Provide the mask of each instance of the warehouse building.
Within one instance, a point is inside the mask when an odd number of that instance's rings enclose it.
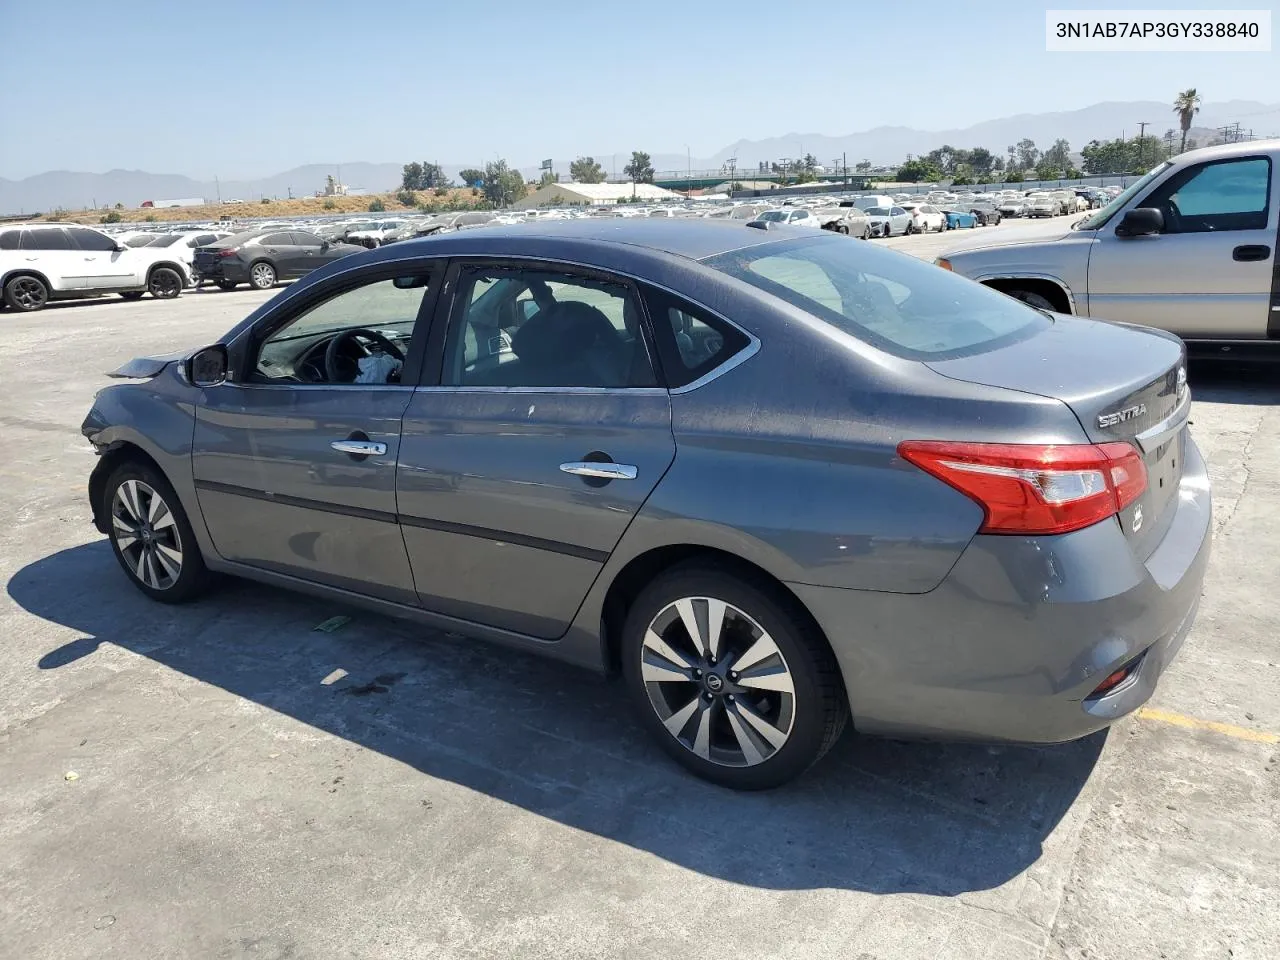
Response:
[[[683,199],[682,195],[650,184],[642,183],[633,184],[629,182],[589,184],[569,182],[552,184],[535,190],[523,199],[513,204],[513,208],[518,210],[565,206],[600,206],[632,201],[633,196],[641,202],[669,202]]]

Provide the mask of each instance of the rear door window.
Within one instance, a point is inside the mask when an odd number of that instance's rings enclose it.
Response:
[[[980,353],[1032,335],[1053,322],[1045,315],[1009,297],[926,263],[873,247],[824,237],[757,245],[708,259],[706,264],[801,309],[837,329],[894,354],[912,359],[935,360]]]
[[[17,250],[19,246],[21,231],[17,230],[8,230],[10,231],[0,232],[0,250]]]
[[[66,231],[61,228],[29,228],[22,233],[21,249],[33,251],[66,251],[76,249]]]
[[[116,244],[113,239],[95,230],[84,228],[71,227],[67,229],[73,241],[80,250],[100,252],[115,251]]]

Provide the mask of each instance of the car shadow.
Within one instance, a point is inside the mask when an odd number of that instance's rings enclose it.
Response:
[[[47,555],[18,571],[7,585],[9,595],[24,611],[77,631],[82,637],[43,654],[38,666],[54,671],[112,644],[410,766],[562,823],[646,851],[682,867],[737,883],[772,889],[844,888],[881,893],[909,891],[946,896],[1001,886],[1037,861],[1044,840],[1071,806],[1094,767],[1107,735],[1052,747],[905,743],[846,736],[821,763],[797,782],[769,793],[735,794],[687,776],[666,757],[632,718],[620,682],[545,660],[248,582],[227,579],[206,599],[180,608],[155,604],[127,585],[105,540]],[[338,614],[352,618],[329,633],[315,628]]]
[[[1249,405],[1280,405],[1280,362],[1257,361],[1252,362],[1197,358],[1191,358],[1188,363],[1188,380],[1193,392],[1193,399],[1207,402]]]

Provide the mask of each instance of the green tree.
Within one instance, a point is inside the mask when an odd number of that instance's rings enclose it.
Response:
[[[473,168],[468,168],[460,171],[458,176],[460,180],[464,185],[475,188],[478,184],[482,184],[485,178],[485,172],[481,170]]]
[[[417,203],[416,193],[414,188],[403,188],[396,193],[396,198],[397,202],[406,207],[414,207]]]
[[[120,210],[124,208],[122,202],[118,202],[114,205],[114,209],[119,210]]]
[[[1032,139],[1024,138],[1018,142],[1015,148],[1018,166],[1019,169],[1024,171],[1033,169],[1039,160],[1040,152]]]
[[[1067,140],[1059,138],[1054,143],[1042,156],[1038,165],[1038,169],[1046,169],[1051,171],[1049,176],[1041,176],[1040,179],[1055,179],[1063,176],[1065,172],[1070,166],[1070,146]]]
[[[548,169],[542,172],[537,188],[541,188],[553,185],[559,182],[558,175]]]
[[[986,148],[979,147],[969,150],[968,163],[974,175],[981,177],[991,173],[999,159]]]
[[[653,183],[655,172],[651,162],[651,157],[647,152],[633,151],[631,161],[624,166],[624,174],[634,183]]]
[[[578,158],[570,163],[570,177],[573,182],[591,184],[604,182],[606,178],[605,172],[600,164],[592,157],[587,156]]]
[[[1005,178],[1004,182],[1011,183],[1021,183],[1024,179],[1022,172],[1016,168],[1006,172]]]
[[[423,176],[423,164],[416,162],[412,162],[403,166],[402,185],[403,191],[412,191],[420,189],[424,189]]]
[[[335,201],[332,197],[326,197],[322,204],[323,209],[329,211],[336,209],[337,205]]]
[[[487,163],[483,177],[482,190],[485,196],[492,204],[505,207],[524,197],[527,187],[523,176],[519,171],[511,169],[505,160],[499,159],[498,161]]]
[[[122,218],[120,214],[115,210],[111,210],[107,214],[100,218],[100,223],[108,224],[121,222]]]
[[[897,173],[897,180],[904,182],[938,182],[942,177],[942,173],[935,161],[923,158],[909,159],[900,167]]]
[[[419,189],[427,190],[442,187],[447,187],[451,184],[451,180],[439,165],[427,162],[421,163],[422,173]]]
[[[864,159],[855,165],[855,172],[860,173],[866,173],[871,171],[872,165],[869,160]]]
[[[375,198],[368,204],[368,212],[378,213],[385,212],[385,205],[381,198]]]
[[[1199,105],[1201,100],[1195,88],[1189,88],[1176,96],[1172,111],[1178,114],[1181,131],[1181,139],[1180,152],[1185,152],[1188,134],[1195,114],[1199,112]]]

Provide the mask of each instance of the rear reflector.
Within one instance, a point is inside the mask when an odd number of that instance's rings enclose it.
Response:
[[[1111,673],[1102,681],[1086,699],[1103,696],[1113,691],[1135,674],[1143,659],[1144,654],[1137,657]]]
[[[999,534],[1058,534],[1087,527],[1118,513],[1142,495],[1147,483],[1146,468],[1136,449],[1129,443],[1066,445],[1031,445],[941,441],[905,441],[898,445],[899,456],[971,498],[983,508],[985,516],[979,532]]]

